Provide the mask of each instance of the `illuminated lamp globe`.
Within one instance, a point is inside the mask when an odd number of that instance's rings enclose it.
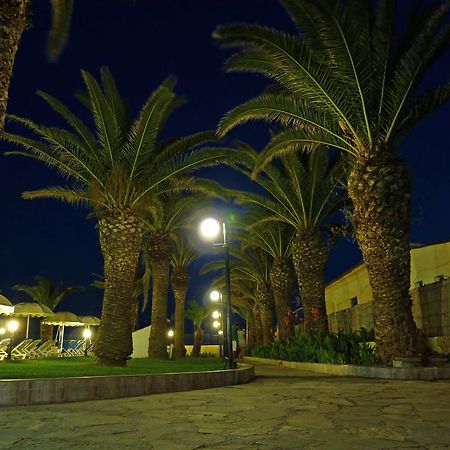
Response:
[[[14,320],[10,320],[7,325],[8,330],[13,333],[19,328],[19,324],[18,321],[13,319]]]
[[[220,328],[220,322],[218,321],[214,321],[212,325],[213,325],[214,328]]]
[[[172,338],[174,336],[174,332],[173,330],[169,330],[167,334],[168,334],[168,337]]]
[[[203,220],[200,225],[200,232],[203,237],[207,239],[213,239],[217,237],[219,235],[220,231],[220,225],[219,223],[216,219],[210,218]]]
[[[87,328],[83,330],[83,338],[86,340],[91,338],[92,334],[91,330]]]
[[[219,301],[220,297],[220,292],[216,290],[212,290],[214,291],[211,291],[210,295],[210,299],[213,301]]]
[[[214,311],[212,313],[212,317],[215,319],[217,319],[221,316],[220,315],[219,311]]]
[[[6,332],[5,328],[1,327],[0,330],[0,335],[4,335]]]
[[[223,335],[223,330],[219,330],[218,333],[219,335]]]

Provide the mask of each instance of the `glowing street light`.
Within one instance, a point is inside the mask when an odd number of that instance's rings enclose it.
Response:
[[[203,237],[208,240],[212,240],[218,237],[220,233],[220,228],[221,228],[220,224],[216,219],[212,218],[207,218],[202,221],[200,225],[200,232],[202,236]]]
[[[213,325],[213,327],[217,329],[220,328],[220,322],[218,321],[214,321],[212,325]]]
[[[218,334],[221,335],[223,335],[223,330],[218,330]]]
[[[6,333],[6,329],[3,327],[1,327],[0,330],[0,335],[4,335]]]
[[[212,290],[210,294],[210,300],[215,302],[219,302],[217,301],[221,300],[221,293],[219,291],[215,290]]]
[[[84,345],[84,356],[87,356],[88,352],[88,348],[87,343],[88,339],[90,341],[92,334],[91,330],[89,328],[85,328],[83,331]]]
[[[220,316],[220,312],[218,311],[214,311],[212,312],[212,316],[214,319],[218,319]]]
[[[7,324],[8,331],[9,331],[14,334],[17,330],[19,327],[19,323],[17,320],[11,319]]]
[[[7,326],[8,331],[12,334],[11,339],[8,346],[7,355],[7,359],[10,360],[12,359],[12,351],[14,344],[15,333],[18,329],[19,327],[19,323],[16,319],[12,319],[8,321]]]
[[[168,337],[171,338],[174,336],[174,331],[171,329],[170,329],[167,334],[168,334]]]
[[[220,236],[220,232],[222,232],[222,242],[211,244],[214,246],[219,246],[223,248],[225,253],[225,265],[226,297],[226,302],[222,302],[224,315],[224,340],[227,344],[228,368],[236,368],[235,363],[233,360],[232,341],[231,328],[231,286],[230,263],[230,259],[229,248],[227,240],[226,223],[224,222],[221,223],[213,218],[207,218],[200,223],[200,233],[207,241],[212,241]],[[213,291],[210,295],[211,301],[218,301],[222,297],[218,291]]]

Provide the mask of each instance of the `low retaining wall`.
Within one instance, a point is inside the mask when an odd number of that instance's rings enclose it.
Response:
[[[0,380],[0,406],[10,406],[29,405],[111,399],[135,396],[202,389],[247,383],[254,379],[254,367],[246,365],[234,370],[161,374],[87,377],[7,380]]]
[[[421,380],[450,379],[450,368],[444,367],[411,367],[407,368],[381,367],[369,366],[343,365],[332,364],[312,363],[295,362],[253,357],[246,357],[245,361],[250,363],[257,362],[314,372],[324,373],[329,375],[361,377],[368,378],[393,379],[402,380]]]

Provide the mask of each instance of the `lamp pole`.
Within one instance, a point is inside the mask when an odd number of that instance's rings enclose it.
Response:
[[[226,308],[225,306],[226,314],[227,350],[228,356],[228,364],[229,368],[235,368],[234,356],[233,353],[232,344],[231,303],[231,298],[232,294],[231,289],[231,280],[230,259],[229,248],[227,240],[226,231],[226,226],[225,222],[222,223],[223,235],[223,245],[225,253],[225,271],[226,293]]]
[[[231,283],[229,247],[227,239],[227,230],[225,221],[222,221],[221,225],[216,219],[208,218],[203,221],[200,226],[200,231],[206,239],[213,239],[217,237],[222,229],[222,235],[223,239],[221,243],[211,244],[214,246],[219,246],[223,248],[225,253],[224,257],[225,259],[225,276],[226,284],[225,289],[226,301],[222,302],[225,314],[224,320],[226,325],[224,327],[224,341],[226,345],[228,361],[228,368],[235,368],[236,366],[233,357],[231,323]]]

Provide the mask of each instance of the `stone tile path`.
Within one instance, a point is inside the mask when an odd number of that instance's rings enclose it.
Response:
[[[332,377],[273,366],[257,365],[257,380],[251,384],[206,390],[102,401],[0,409],[0,449],[26,450],[31,449],[49,450],[68,449],[86,450],[103,449],[149,449],[164,450],[219,449],[241,450],[248,449],[363,449],[439,449],[450,448],[450,381],[395,381]]]

